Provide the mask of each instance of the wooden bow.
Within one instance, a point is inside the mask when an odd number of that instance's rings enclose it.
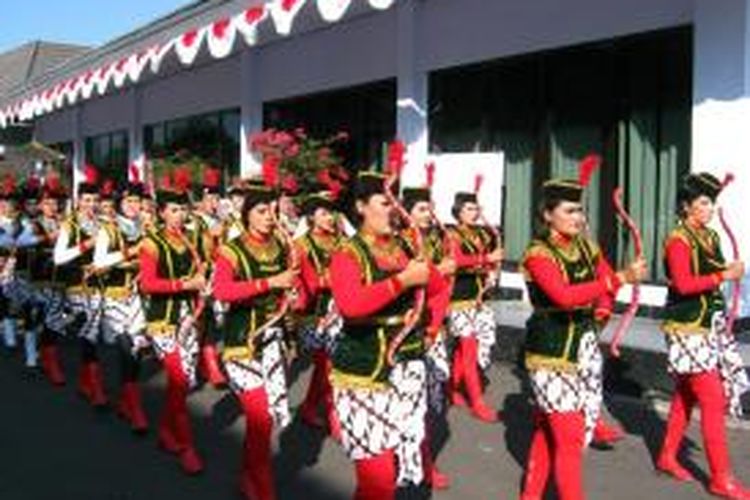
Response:
[[[737,278],[733,283],[730,306],[727,317],[726,330],[729,334],[733,333],[734,323],[738,315],[741,292],[741,278]],[[718,215],[721,225],[727,236],[730,242],[734,261],[740,260],[740,256],[739,245],[735,234],[726,219],[722,207],[718,208]],[[734,179],[734,174],[727,173],[722,183],[722,190],[728,186]]]
[[[632,286],[632,293],[630,301],[618,324],[617,325],[610,346],[610,353],[615,357],[620,357],[620,353],[619,346],[623,337],[629,328],[637,312],[639,306],[640,292],[640,284],[635,282]],[[626,226],[632,238],[634,245],[634,252],[636,260],[643,257],[642,236],[640,231],[635,222],[624,207],[623,200],[623,189],[619,185],[614,191],[612,197],[613,204],[617,214],[620,219]]]
[[[423,258],[424,248],[424,242],[421,230],[405,208],[393,193],[393,188],[399,179],[401,171],[405,163],[404,157],[405,147],[403,143],[397,140],[390,144],[388,148],[387,175],[384,181],[384,193],[402,219],[407,222],[415,235],[414,243],[417,260]],[[392,338],[388,346],[387,355],[387,361],[390,366],[394,366],[396,362],[395,355],[400,346],[419,321],[422,315],[426,301],[426,288],[419,286],[415,292],[415,303],[413,307],[405,316],[404,324],[400,331]]]
[[[489,230],[492,235],[495,242],[495,248],[501,248],[501,236],[496,227],[489,222],[480,204],[479,206],[479,221],[485,228]],[[492,287],[492,282],[488,279],[486,279],[481,288],[477,297],[476,304],[479,308],[483,302],[484,295]],[[474,191],[477,197],[477,204],[479,200],[479,195],[483,181],[483,177],[480,173],[475,176],[475,182]],[[498,265],[495,281],[499,284],[500,276]]]

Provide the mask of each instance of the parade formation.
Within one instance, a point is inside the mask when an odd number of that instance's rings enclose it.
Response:
[[[503,410],[485,396],[484,372],[490,367],[498,329],[495,314],[487,303],[487,292],[497,284],[504,259],[502,234],[485,219],[477,198],[483,179],[478,175],[473,192],[456,192],[450,223],[436,217],[432,196],[434,166],[426,165],[424,186],[399,186],[405,146],[397,140],[389,146],[381,169],[336,176],[327,170],[313,183],[280,175],[276,161],[265,159],[261,177],[225,181],[220,170],[204,164],[197,173],[179,165],[159,172],[131,166],[126,181],[117,186],[89,164],[73,195],[52,167],[20,184],[8,175],[0,192],[0,310],[5,348],[22,347],[26,368],[40,371],[55,387],[67,384],[62,366],[78,362],[77,392],[94,408],[112,407],[136,434],[148,435],[153,425],[157,446],[173,456],[186,475],[199,474],[205,467],[186,401],[202,381],[234,395],[246,424],[238,488],[246,499],[277,499],[272,456],[273,430],[287,426],[294,415],[288,399],[288,370],[298,357],[310,358],[313,372],[298,414],[304,424],[326,430],[353,463],[356,479],[355,500],[393,500],[398,486],[426,484],[434,490],[451,488],[451,472],[438,469],[432,441],[437,423],[450,407],[465,409],[481,426],[503,421]],[[533,310],[527,322],[523,361],[535,425],[520,491],[500,484],[499,497],[541,500],[551,486],[562,500],[584,500],[583,459],[591,442],[613,444],[625,433],[602,417],[604,351],[598,336],[612,316],[619,288],[640,283],[646,275],[646,258],[639,254],[617,269],[587,231],[584,203],[588,182],[602,160],[594,155],[581,159],[579,177],[545,180],[537,227],[520,263]],[[670,372],[676,384],[656,470],[679,481],[696,480],[678,461],[678,451],[694,406],[700,409],[711,494],[728,499],[750,499],[750,492],[732,476],[724,418],[741,414],[740,395],[750,387],[732,332],[733,310],[725,302],[719,286],[744,275],[744,263],[724,259],[718,234],[708,226],[725,183],[708,173],[692,173],[681,180],[676,210],[679,222],[664,243],[669,290],[663,327]],[[148,416],[141,401],[140,368],[147,355],[156,355],[167,379],[161,416]],[[117,369],[120,385],[118,395],[106,394],[102,373]],[[75,339],[80,348],[78,359],[66,359],[57,344]],[[100,351],[115,348],[120,366],[102,366]]]

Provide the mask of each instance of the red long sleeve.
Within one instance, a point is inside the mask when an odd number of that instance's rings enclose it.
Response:
[[[338,251],[333,254],[331,265],[331,288],[334,299],[339,310],[343,316],[352,318],[368,316],[375,313],[390,303],[402,291],[397,279],[390,278],[367,285],[362,280],[363,272],[356,258],[345,251]]]
[[[427,295],[426,301],[426,306],[429,312],[429,323],[427,327],[427,331],[429,335],[434,337],[443,323],[449,308],[452,290],[446,278],[442,276],[435,266],[430,266],[430,278],[428,282],[426,291]]]
[[[597,279],[592,281],[578,284],[568,284],[558,266],[552,259],[541,256],[534,256],[527,259],[524,265],[534,281],[551,300],[558,306],[564,309],[570,309],[591,304],[607,294],[614,294],[619,285],[613,274],[603,276],[597,268]],[[612,287],[611,291],[608,285],[608,280]]]
[[[672,237],[668,242],[665,249],[666,258],[671,284],[679,294],[684,295],[696,294],[712,290],[718,287],[722,280],[720,273],[714,273],[706,275],[700,275],[694,274],[691,265],[691,249],[689,244],[683,240],[677,237]]]
[[[324,289],[331,287],[325,278],[325,277],[319,275],[315,266],[310,258],[308,252],[300,251],[301,278],[307,291],[310,295],[314,296]]]
[[[140,287],[143,292],[149,294],[173,294],[183,290],[183,283],[180,279],[174,280],[163,278],[159,275],[158,268],[158,257],[155,249],[149,247],[145,244],[141,249],[139,254],[140,276]]]
[[[219,251],[215,261],[214,278],[214,295],[217,300],[228,302],[235,302],[247,300],[253,297],[267,293],[269,289],[268,279],[240,280],[236,279],[234,266],[231,260]]]

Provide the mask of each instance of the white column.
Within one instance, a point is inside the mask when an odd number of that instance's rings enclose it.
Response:
[[[141,92],[139,86],[133,86],[128,90],[131,103],[131,119],[128,128],[129,160],[129,165],[134,164],[138,166],[142,180],[143,179],[145,154],[143,140],[143,129],[141,121]]]
[[[85,143],[82,134],[81,118],[82,110],[82,105],[78,104],[72,109],[71,116],[71,124],[73,148],[73,193],[76,194],[78,185],[83,179],[84,166],[86,162],[85,151]]]
[[[411,186],[424,184],[424,166],[426,162],[429,146],[427,114],[428,104],[428,74],[417,67],[417,50],[416,27],[421,3],[415,0],[403,0],[397,4],[397,35],[398,39],[397,48],[397,135],[407,146],[407,164],[402,175],[402,185]]]
[[[251,134],[263,130],[263,104],[260,95],[258,72],[259,68],[258,56],[255,49],[245,48],[240,55],[241,59],[241,115],[240,138],[240,176],[247,177],[261,174],[261,160],[250,152],[246,138]]]
[[[725,0],[714,2],[694,1],[694,83],[692,123],[692,171],[708,171],[722,179],[727,172],[732,172],[737,180],[719,197],[719,202],[724,208],[728,221],[737,235],[743,260],[750,261],[750,219],[745,217],[747,195],[750,191],[750,141],[747,136],[750,126],[750,0]],[[745,293],[742,316],[750,316],[750,293]],[[744,280],[744,291],[750,284],[750,269]],[[728,245],[724,245],[725,257],[732,258]]]

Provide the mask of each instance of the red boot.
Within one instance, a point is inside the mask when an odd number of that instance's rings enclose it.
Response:
[[[393,450],[387,450],[376,456],[368,459],[363,459],[355,461],[356,474],[356,488],[354,496],[354,500],[394,500],[395,496],[396,486],[395,456]]]
[[[310,380],[307,393],[303,403],[302,402],[300,413],[302,421],[311,427],[322,428],[325,423],[318,414],[318,408],[320,403],[324,400],[327,380],[326,363],[327,357],[325,353],[322,349],[318,349],[313,354],[313,373]]]
[[[671,404],[667,424],[666,432],[660,453],[655,465],[657,472],[669,475],[680,481],[695,481],[694,476],[679,463],[677,458],[682,438],[687,427],[695,401],[688,386],[678,380]]]
[[[426,437],[421,446],[422,453],[424,482],[434,490],[447,490],[450,486],[450,480],[448,476],[440,471],[434,461],[430,444],[429,443],[429,437]]]
[[[468,337],[461,337],[463,355],[464,367],[463,365],[465,386],[469,401],[471,412],[477,419],[489,423],[494,423],[500,420],[498,411],[490,407],[485,403],[482,392],[482,384],[480,378],[478,360],[478,342],[476,338]]]
[[[583,491],[583,479],[582,462],[585,439],[585,422],[582,412],[554,412],[547,415],[547,419],[549,423],[554,444],[554,468],[559,500],[581,500],[585,498]]]
[[[226,378],[221,370],[218,360],[218,354],[215,345],[211,344],[205,344],[201,350],[201,367],[204,378],[210,382],[214,387],[219,388],[225,386],[227,382]]]
[[[243,392],[238,395],[246,421],[246,434],[245,438],[242,474],[240,482],[243,495],[249,500],[274,500],[276,496],[273,477],[271,450],[271,437],[273,422],[269,412],[267,395],[264,389],[260,388],[250,391]]]
[[[721,378],[717,371],[690,374],[686,379],[701,409],[701,428],[711,476],[708,491],[714,495],[733,500],[750,500],[750,491],[738,482],[732,475],[726,436],[725,419],[725,412],[727,405]]]
[[[117,413],[130,423],[132,430],[137,433],[145,433],[148,427],[148,423],[143,409],[138,385],[134,382],[127,382],[123,384],[119,402],[117,406]]]
[[[451,404],[455,406],[464,407],[468,405],[461,392],[461,388],[464,378],[464,365],[462,343],[460,338],[455,347],[452,363],[451,372],[451,378],[449,388],[449,393]]]
[[[540,412],[536,412],[533,418],[535,423],[525,474],[523,488],[520,498],[522,500],[542,500],[545,492],[550,470],[550,453],[547,435],[545,428],[545,416]]]
[[[78,385],[77,389],[80,396],[90,403],[92,402],[92,397],[93,391],[91,381],[91,372],[89,363],[82,363],[79,369],[78,381]]]
[[[52,384],[57,386],[61,386],[65,384],[65,378],[62,370],[60,366],[57,349],[55,345],[42,345],[40,356],[42,369],[45,375]]]
[[[101,369],[99,362],[89,362],[91,397],[90,402],[94,407],[101,408],[107,405],[107,399],[105,394]]]
[[[594,427],[592,439],[595,444],[612,445],[621,440],[624,439],[625,435],[624,431],[618,426],[614,425],[610,425],[600,416],[597,420]]]

